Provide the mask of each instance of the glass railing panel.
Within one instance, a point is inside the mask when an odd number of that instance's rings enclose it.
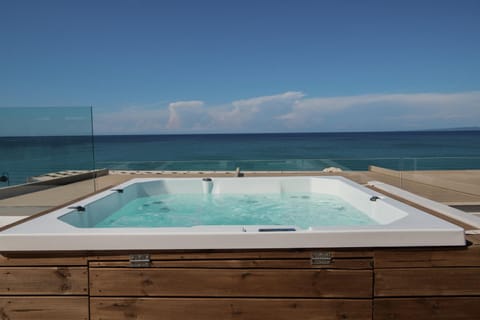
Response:
[[[95,165],[99,168],[107,168],[112,170],[157,171],[217,171],[234,170],[235,166],[235,162],[231,160],[200,160],[196,161],[97,161]]]
[[[286,159],[264,160],[203,160],[179,161],[96,161],[96,167],[101,168],[108,168],[114,170],[136,170],[169,171],[175,170],[180,171],[232,171],[239,167],[243,171],[320,171],[330,168],[338,168],[344,171],[367,171],[373,166],[396,171],[439,170],[453,170],[480,169],[480,158],[472,157],[458,157],[442,158],[375,158],[353,159]]]
[[[412,168],[409,168],[409,170],[457,170],[476,169],[480,169],[480,157],[423,157],[421,158],[406,158],[404,162],[412,164]]]
[[[16,107],[14,108],[0,108],[0,177],[0,187],[11,186],[40,181],[46,186],[54,176],[59,177],[73,175],[75,171],[95,170],[92,128],[92,112],[91,107],[30,107],[24,108]]]

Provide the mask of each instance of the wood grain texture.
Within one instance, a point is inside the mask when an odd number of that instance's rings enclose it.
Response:
[[[0,270],[0,295],[84,295],[88,294],[88,272],[86,267],[2,267]]]
[[[89,303],[87,297],[0,297],[0,319],[9,320],[66,320],[89,320]]]
[[[228,250],[178,251],[180,250],[137,252],[122,252],[111,251],[99,252],[92,254],[88,257],[89,261],[129,261],[129,254],[136,253],[149,253],[152,260],[223,260],[221,259],[230,260],[251,259],[255,260],[268,259],[310,259],[312,251],[323,251],[330,252],[333,258],[369,258],[373,257],[373,251],[362,249],[357,250],[341,249],[321,249],[315,250],[307,249],[290,249],[286,250]]]
[[[424,267],[480,267],[480,246],[469,246],[471,247],[451,248],[440,248],[418,249],[380,249],[375,251],[374,258],[375,268],[399,268],[404,267],[408,268],[417,267],[419,268]]]
[[[375,285],[374,292],[375,296],[389,296],[393,297],[408,296],[470,296],[480,296],[480,268],[414,268],[410,269],[383,269],[375,270]]]
[[[241,260],[168,260],[152,261],[151,266],[153,268],[241,268],[263,268],[286,269],[346,269],[361,270],[365,269],[369,270],[373,268],[373,260],[366,258],[351,259],[333,258],[331,264],[323,265],[312,265],[311,259],[276,259],[254,260],[247,259]],[[89,263],[90,267],[130,267],[130,261],[93,261]]]
[[[85,254],[79,253],[59,253],[55,254],[49,253],[23,254],[18,253],[14,254],[8,254],[0,255],[0,267],[3,266],[87,266],[87,258]]]
[[[293,270],[283,269],[188,269],[181,268],[161,269],[90,268],[90,295],[95,296],[150,296],[189,297],[193,296],[202,297],[321,297],[370,298],[372,294],[372,272],[368,270],[307,270],[297,269]]]
[[[303,299],[207,299],[143,298],[132,299],[112,298],[91,298],[91,320],[114,320],[131,319],[154,320],[158,319],[167,320],[206,320],[219,319],[226,320],[230,319],[269,320],[290,320],[294,319],[309,320],[325,320],[372,319],[371,300]]]
[[[423,319],[428,320],[430,319],[435,320],[471,320],[480,318],[480,297],[472,297],[468,298],[460,297],[451,297],[447,298],[412,298],[390,299],[374,299],[374,315],[373,319],[378,320],[390,319],[401,320]]]
[[[480,246],[480,235],[476,234],[478,235],[468,235],[467,234],[466,239],[469,241],[475,246]]]

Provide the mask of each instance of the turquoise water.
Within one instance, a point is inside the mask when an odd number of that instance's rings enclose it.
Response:
[[[325,194],[297,193],[286,194],[258,194],[252,195],[224,194],[220,195],[190,194],[168,194],[139,198],[130,202],[97,224],[96,228],[135,227],[189,227],[201,225],[286,225],[295,226],[305,229],[311,226],[349,226],[378,224],[366,215],[338,197]]]

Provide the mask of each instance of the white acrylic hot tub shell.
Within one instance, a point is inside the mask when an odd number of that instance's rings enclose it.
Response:
[[[75,227],[59,219],[72,211],[73,209],[63,208],[11,228],[0,233],[0,251],[119,250],[190,249],[244,249],[267,248],[303,248],[378,247],[443,246],[465,246],[464,229],[382,195],[342,177],[263,177],[261,178],[213,178],[213,186],[212,193],[266,193],[289,192],[310,192],[329,193],[341,197],[377,221],[378,225],[324,227],[312,226],[306,230],[298,229],[293,232],[258,232],[259,226],[199,226],[188,228],[81,228]],[[204,182],[199,178],[172,178],[170,179],[134,179],[115,188],[125,190],[122,194],[115,191],[106,191],[74,204],[71,206],[88,206],[95,202],[98,208],[119,205],[120,198],[160,193],[186,193],[203,192]],[[92,219],[92,217],[78,215],[78,219]],[[381,197],[376,201],[369,201],[372,196]]]

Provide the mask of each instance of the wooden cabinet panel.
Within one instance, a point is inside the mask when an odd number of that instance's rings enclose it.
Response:
[[[91,320],[114,320],[131,319],[154,320],[160,319],[165,320],[206,320],[219,319],[226,320],[230,319],[269,320],[290,320],[294,319],[309,320],[345,320],[349,319],[366,320],[372,318],[371,300],[315,299],[205,299],[149,298],[91,298]]]
[[[0,297],[0,318],[8,320],[66,320],[89,320],[89,306],[88,297],[60,297]]]
[[[375,287],[374,292],[375,296],[389,296],[393,297],[408,296],[456,296],[480,295],[480,268],[412,268],[410,269],[383,269],[375,270]]]
[[[388,299],[374,299],[374,320],[381,320],[385,319],[406,320],[419,319],[426,320],[430,319],[441,320],[469,320],[478,319],[480,314],[480,297],[471,297],[467,298],[461,297],[433,298],[410,298]]]
[[[6,267],[0,269],[0,295],[88,295],[88,272],[86,267]]]
[[[471,247],[451,248],[443,248],[417,249],[413,248],[409,249],[380,249],[375,252],[374,259],[376,268],[420,268],[424,267],[428,268],[437,267],[480,267],[480,246],[469,246]]]
[[[115,268],[90,268],[90,295],[95,296],[152,296],[189,297],[193,296],[218,297],[317,297],[370,298],[372,294],[372,271],[364,270],[282,269],[204,269],[170,268],[166,269],[152,268],[139,269]]]

